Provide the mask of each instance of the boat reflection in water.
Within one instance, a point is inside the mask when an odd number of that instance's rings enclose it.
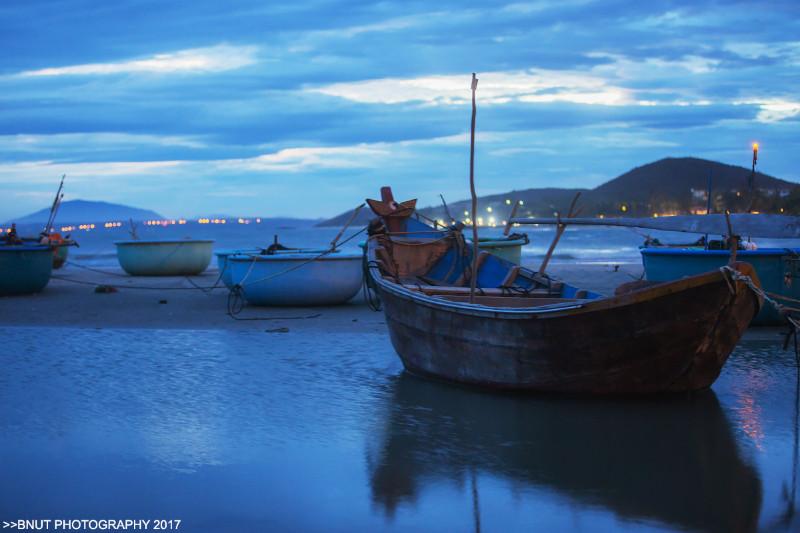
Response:
[[[387,407],[386,425],[379,452],[368,457],[372,499],[391,518],[400,504],[415,503],[425,488],[449,480],[465,485],[475,471],[511,481],[513,485],[552,492],[568,499],[574,506],[604,508],[623,520],[654,521],[676,529],[699,531],[756,531],[762,500],[762,484],[753,467],[742,460],[729,423],[712,390],[676,397],[661,397],[636,401],[521,396],[488,394],[421,379],[404,373],[394,382],[393,403]]]

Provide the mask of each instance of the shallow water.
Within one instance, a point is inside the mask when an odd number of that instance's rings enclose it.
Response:
[[[183,531],[336,530],[442,530],[713,531],[798,530],[798,519],[786,520],[787,513],[798,501],[793,488],[797,451],[796,373],[793,355],[774,343],[742,342],[711,392],[635,401],[488,394],[406,376],[385,335],[163,330],[124,330],[0,328],[3,345],[0,357],[0,520],[90,518],[181,519]]]

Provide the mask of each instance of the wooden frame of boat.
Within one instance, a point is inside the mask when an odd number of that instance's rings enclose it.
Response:
[[[408,218],[403,235],[373,226],[368,245],[368,266],[371,283],[381,298],[393,346],[408,371],[451,381],[501,389],[607,394],[646,393],[703,389],[714,383],[732,350],[763,302],[739,276],[732,276],[729,270],[717,270],[677,281],[657,284],[635,283],[620,287],[614,297],[605,297],[575,288],[496,258],[490,261],[507,269],[506,277],[494,286],[480,282],[474,305],[468,303],[469,290],[463,281],[469,267],[465,268],[458,283],[430,280],[430,274],[444,258],[443,249],[454,246],[460,236],[444,232],[425,235],[418,222]],[[756,273],[748,263],[735,263],[730,267],[759,285]],[[394,219],[391,226],[397,230],[399,221]],[[402,251],[413,246],[413,254]]]

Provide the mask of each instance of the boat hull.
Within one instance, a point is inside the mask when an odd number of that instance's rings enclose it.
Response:
[[[53,252],[49,246],[39,245],[14,245],[12,246],[0,246],[0,296],[27,294],[39,292],[48,284],[52,273],[53,263]]]
[[[729,250],[713,250],[691,249],[661,248],[641,248],[646,279],[659,282],[675,280],[716,269],[728,263],[730,255]],[[795,278],[800,278],[800,249],[776,248],[766,248],[757,250],[745,250],[737,252],[737,258],[750,264],[754,267],[765,291],[800,300],[800,279],[795,283]],[[763,326],[782,325],[786,320],[771,306],[763,306],[751,325]]]
[[[716,271],[677,282],[660,284],[654,287],[553,312],[539,313],[437,301],[401,287],[373,274],[383,304],[392,342],[404,365],[410,372],[458,382],[494,388],[577,393],[622,394],[693,390],[707,388],[715,381],[728,357],[762,302],[743,282],[726,281],[721,272]],[[758,280],[749,264],[737,264],[740,271]]]
[[[120,265],[128,274],[136,276],[162,276],[195,275],[202,273],[209,266],[212,256],[212,240],[176,240],[172,241],[116,241],[117,255]]]
[[[231,272],[232,283],[241,287],[245,299],[250,305],[265,306],[310,306],[342,304],[353,298],[361,288],[363,279],[362,256],[357,254],[333,254],[322,257],[317,254],[292,253],[288,254],[262,255],[257,256],[237,255],[228,257],[228,267]]]
[[[227,288],[230,289],[234,286],[232,279],[231,268],[228,262],[228,258],[233,255],[242,254],[258,254],[263,250],[259,248],[251,248],[253,249],[223,250],[214,253],[217,260],[217,266],[220,273],[220,279]]]

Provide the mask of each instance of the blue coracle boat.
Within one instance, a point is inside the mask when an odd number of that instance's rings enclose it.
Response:
[[[247,248],[245,249],[227,249],[213,252],[217,259],[217,265],[220,278],[224,285],[229,289],[233,288],[234,284],[232,280],[232,270],[228,261],[229,257],[242,254],[247,255],[259,254],[265,251],[261,248]]]
[[[6,245],[0,246],[0,296],[27,294],[39,292],[48,284],[52,273],[53,263],[53,251],[51,246],[22,244],[20,245]]]
[[[227,255],[225,269],[229,271],[229,281],[232,287],[238,287],[249,304],[261,306],[309,306],[342,304],[353,298],[361,288],[363,279],[363,258],[361,254],[344,253],[337,251],[302,249],[273,250],[269,253]]]
[[[645,273],[647,280],[659,282],[675,280],[720,268],[727,264],[730,258],[730,250],[708,250],[696,248],[643,247],[641,251]],[[754,267],[765,291],[800,300],[800,280],[795,281],[800,275],[800,248],[764,248],[756,250],[737,250],[737,260],[745,261]],[[765,305],[753,321],[752,325],[780,325],[786,322],[772,306]]]

